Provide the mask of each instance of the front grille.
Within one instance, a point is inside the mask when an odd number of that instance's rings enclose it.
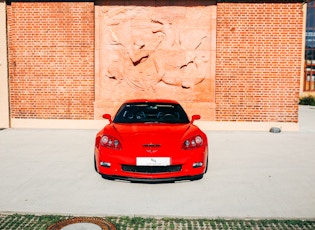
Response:
[[[144,173],[153,173],[151,174],[158,173],[177,172],[181,171],[182,166],[181,165],[163,166],[142,166],[126,165],[122,165],[122,170],[127,172]]]

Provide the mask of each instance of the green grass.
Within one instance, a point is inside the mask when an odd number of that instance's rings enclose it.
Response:
[[[118,230],[164,230],[209,230],[213,229],[228,230],[271,230],[273,229],[278,230],[282,229],[293,230],[311,230],[315,229],[315,220],[301,220],[297,219],[287,220],[267,219],[257,220],[235,219],[195,219],[173,218],[166,218],[132,217],[124,216],[122,217],[101,217],[104,219],[114,224]],[[6,214],[0,214],[0,230],[46,230],[47,227],[61,220],[71,218],[70,216],[48,215],[36,215]]]

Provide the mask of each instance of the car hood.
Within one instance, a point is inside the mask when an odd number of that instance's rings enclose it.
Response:
[[[123,140],[125,142],[129,142],[138,143],[136,142],[145,143],[157,143],[155,142],[164,143],[178,141],[182,140],[186,136],[187,132],[191,129],[192,125],[190,124],[171,124],[173,125],[165,124],[114,124],[113,127],[117,133]]]

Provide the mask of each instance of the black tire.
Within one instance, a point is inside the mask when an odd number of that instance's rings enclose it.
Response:
[[[101,174],[102,178],[108,180],[114,181],[116,179],[112,177],[104,174]]]
[[[190,179],[192,181],[194,181],[202,179],[204,174],[199,175],[195,176]]]
[[[94,153],[94,168],[97,173],[99,173],[98,168],[97,170],[96,158]]]
[[[206,174],[208,170],[208,155],[207,157],[206,164],[206,168],[204,174]]]

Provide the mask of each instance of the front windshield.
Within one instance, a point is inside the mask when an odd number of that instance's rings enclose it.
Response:
[[[189,119],[188,119],[187,115],[183,109],[179,104],[161,103],[149,103],[143,102],[141,103],[134,103],[124,104],[118,111],[113,121],[115,123],[174,123],[189,123]]]

